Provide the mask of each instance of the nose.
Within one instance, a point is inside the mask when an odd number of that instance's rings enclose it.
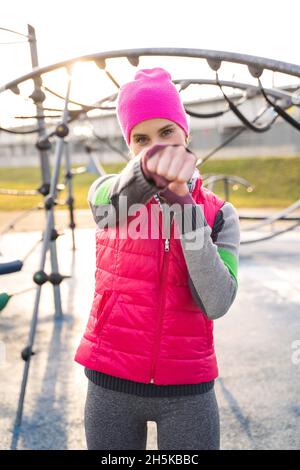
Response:
[[[164,146],[171,145],[171,143],[170,142],[166,143],[168,142],[162,140],[158,138],[157,139],[153,139],[149,145],[148,144],[147,148],[153,147],[155,145],[160,145]]]

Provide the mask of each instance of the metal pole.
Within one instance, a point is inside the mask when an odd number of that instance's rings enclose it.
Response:
[[[31,96],[36,106],[39,139],[40,143],[37,145],[39,153],[42,179],[42,185],[39,189],[41,193],[46,197],[49,193],[51,176],[49,158],[49,151],[51,147],[48,143],[44,114],[43,103],[45,99],[45,95],[42,90],[42,80],[41,76],[35,76],[33,79],[35,87],[32,95]],[[38,60],[37,43],[35,30],[32,26],[28,24],[28,32],[30,47],[32,68],[38,67]],[[62,317],[62,312],[60,290],[60,285],[53,285],[55,310],[55,317]],[[52,272],[58,272],[58,263],[56,245],[56,239],[50,241],[50,255]],[[52,217],[52,230],[54,227],[54,220]]]
[[[65,168],[66,173],[65,175],[68,195],[67,198],[67,204],[69,208],[69,213],[70,219],[69,228],[71,229],[72,233],[72,248],[74,252],[76,248],[75,245],[75,234],[74,230],[76,226],[74,216],[74,208],[73,185],[73,175],[71,169],[71,164],[69,150],[69,144],[66,140],[65,143],[65,158],[66,170]]]
[[[45,96],[41,88],[42,84],[42,80],[41,76],[34,76],[33,79],[35,88],[33,93],[31,96],[36,106],[38,129],[38,135],[40,140],[45,139],[46,135],[45,120],[44,116],[43,101],[45,100]],[[50,182],[51,176],[50,176],[49,153],[49,149],[38,148],[39,152],[40,162],[42,177],[42,194],[47,195],[49,192]],[[34,28],[28,24],[28,29],[29,41],[31,57],[32,69],[38,67],[38,61],[37,42]]]
[[[53,213],[54,209],[54,203],[57,192],[57,185],[64,146],[64,138],[67,134],[68,129],[67,125],[68,115],[68,105],[71,82],[71,76],[69,79],[64,108],[62,125],[60,125],[61,131],[65,130],[67,133],[58,134],[58,138],[56,146],[55,159],[55,164],[50,186],[50,195],[46,198],[47,214],[47,218],[46,227],[43,238],[42,251],[40,263],[40,274],[44,271],[46,256],[51,241],[52,231],[54,224],[54,217]],[[31,326],[29,335],[28,346],[23,351],[22,356],[25,361],[24,371],[23,376],[20,393],[13,437],[13,444],[16,440],[15,436],[18,434],[22,418],[25,394],[28,377],[31,356],[35,353],[32,350],[35,335],[38,316],[38,312],[41,290],[41,285],[39,285],[37,289]],[[58,296],[55,296],[56,305],[61,300]]]

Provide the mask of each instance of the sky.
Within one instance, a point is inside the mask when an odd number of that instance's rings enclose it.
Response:
[[[27,23],[35,27],[38,43],[39,62],[41,66],[89,53],[121,49],[147,47],[183,47],[220,50],[255,55],[300,64],[299,32],[300,0],[286,0],[282,2],[272,2],[265,0],[252,0],[248,2],[240,0],[208,0],[153,0],[149,1],[137,0],[87,0],[83,1],[41,0],[3,0],[0,19],[0,27],[14,30],[27,34]],[[89,63],[89,68],[77,66],[77,79],[72,90],[72,97],[91,103],[95,99],[117,91],[107,80],[102,71]],[[0,44],[0,58],[1,62],[0,85],[20,76],[31,69],[29,49],[27,43],[19,44]],[[156,66],[169,67],[173,79],[200,76],[202,70],[198,62],[184,59],[171,58],[146,58],[139,67]],[[6,119],[5,115],[25,112],[29,107],[28,100],[21,104],[21,99],[10,93],[0,97],[0,126]],[[123,59],[118,59],[119,63],[110,63],[110,69],[121,83],[133,78],[133,67]],[[65,78],[60,70],[48,83],[58,91],[65,92]],[[21,37],[0,31],[0,42],[23,41]],[[238,67],[230,72],[231,76],[237,72],[236,78],[242,73],[244,80],[251,78],[245,69],[240,73]],[[30,89],[28,84],[22,91],[25,96]],[[215,78],[211,72],[210,78]]]

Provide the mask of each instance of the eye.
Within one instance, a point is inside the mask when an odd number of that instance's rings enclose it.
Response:
[[[142,136],[140,137],[136,137],[135,142],[138,144],[142,145],[144,140],[145,142],[147,139],[147,138]],[[161,135],[166,136],[167,136],[173,133],[173,129],[167,129],[163,131]]]
[[[145,137],[138,137],[135,139],[136,143],[141,144],[141,140],[145,139]]]
[[[170,132],[172,135],[173,129],[165,129],[167,130],[163,131],[163,135],[165,132]],[[168,134],[167,133],[167,135],[168,135]]]

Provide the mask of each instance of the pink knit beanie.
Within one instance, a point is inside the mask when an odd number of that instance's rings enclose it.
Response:
[[[186,113],[178,91],[172,80],[170,73],[166,70],[160,67],[149,69],[142,69],[136,72],[135,76],[133,81],[123,84],[120,88],[117,101],[117,117],[125,140],[128,146],[130,145],[130,133],[132,128],[141,121],[156,118],[162,118],[170,120],[178,124],[185,132],[188,137],[189,133],[189,117]]]

